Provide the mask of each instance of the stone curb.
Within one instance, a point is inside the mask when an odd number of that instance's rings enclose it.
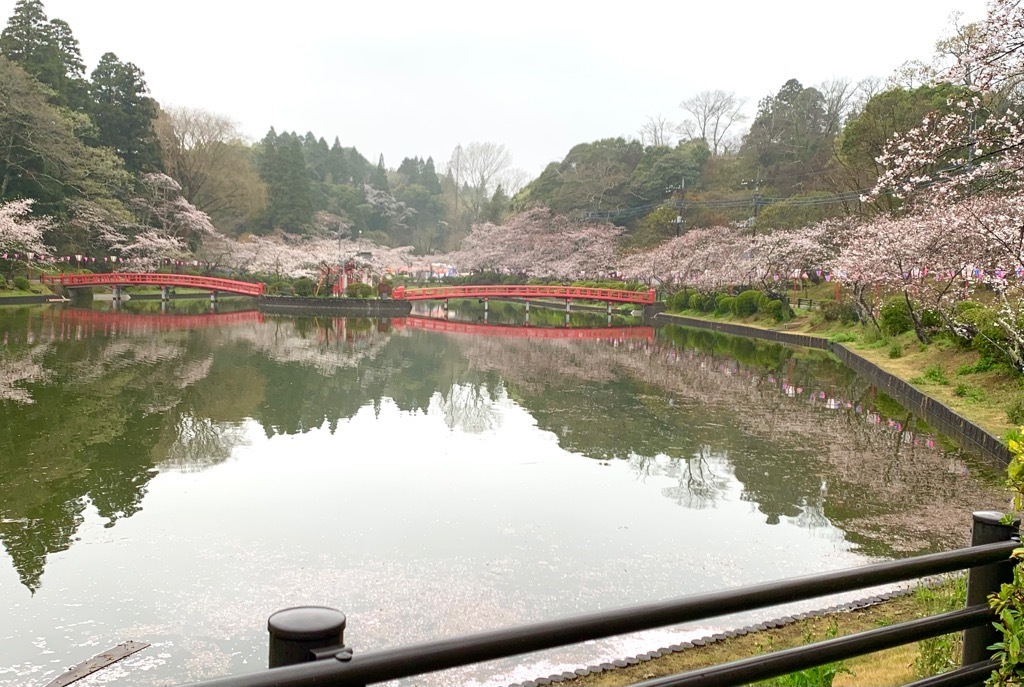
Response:
[[[577,669],[573,672],[565,672],[510,685],[508,687],[537,687],[541,685],[557,684],[578,678],[626,667],[697,647],[707,646],[730,638],[787,626],[799,621],[872,607],[913,593],[917,587],[905,587],[876,595],[833,606],[766,621],[661,648],[647,653]],[[920,586],[930,587],[950,578],[929,578],[921,582]]]

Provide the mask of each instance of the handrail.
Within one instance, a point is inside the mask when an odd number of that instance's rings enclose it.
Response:
[[[902,560],[884,562],[858,568],[810,575],[720,592],[714,592],[469,635],[359,654],[339,653],[336,658],[298,664],[247,675],[221,678],[195,684],[210,687],[352,687],[409,677],[425,673],[648,629],[757,609],[815,597],[960,570],[1007,562],[1019,542],[1002,540],[996,542]],[[981,611],[972,610],[967,616],[975,626]]]
[[[56,284],[66,286],[121,286],[144,285],[193,287],[259,297],[264,291],[264,284],[204,276],[169,273],[125,273],[102,273],[43,275],[40,278],[43,283]]]
[[[993,613],[987,604],[979,604],[967,608],[875,629],[720,665],[638,683],[632,687],[722,687],[769,679],[822,664],[846,659],[928,638],[983,625],[991,620]]]
[[[656,290],[638,291],[619,289],[565,286],[511,285],[472,285],[464,286],[409,288],[402,286],[396,287],[392,292],[392,297],[397,300],[434,300],[460,298],[482,298],[486,297],[521,298],[544,297],[603,301],[642,304],[653,304],[656,300]]]

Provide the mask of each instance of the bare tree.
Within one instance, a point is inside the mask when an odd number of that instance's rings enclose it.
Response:
[[[469,209],[471,221],[475,221],[480,215],[482,208],[500,184],[506,191],[512,186],[521,185],[521,172],[512,168],[512,155],[503,144],[488,142],[472,142],[465,146],[457,145],[448,164],[448,169],[456,183],[457,203]]]
[[[852,102],[850,108],[849,117],[853,117],[862,112],[867,103],[874,97],[883,92],[886,88],[886,84],[885,80],[875,76],[863,78],[856,83]]]
[[[838,133],[854,109],[858,88],[847,79],[835,79],[821,84],[818,89],[822,96],[822,103],[825,111],[827,132],[834,135]]]
[[[265,202],[265,187],[256,170],[251,158],[251,152],[236,123],[225,117],[200,109],[175,107],[163,110],[157,119],[156,128],[167,173],[181,185],[181,196],[211,216],[219,227],[231,231],[237,225],[258,214]]]
[[[663,116],[659,114],[656,116],[648,116],[647,121],[639,128],[640,139],[644,146],[669,146],[673,143],[671,134],[675,126]]]
[[[689,117],[679,126],[680,133],[691,138],[700,138],[705,140],[714,157],[723,153],[724,145],[730,138],[730,129],[736,124],[747,120],[742,110],[746,100],[738,98],[734,93],[717,90],[703,91],[681,102],[680,107]]]

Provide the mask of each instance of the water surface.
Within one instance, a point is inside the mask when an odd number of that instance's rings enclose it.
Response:
[[[543,330],[565,314],[531,312],[531,330],[520,327],[524,313],[492,303],[485,329],[478,306],[452,313],[474,327],[432,321],[270,317],[251,311],[206,313],[206,304],[165,316],[133,303],[124,311],[3,309],[0,319],[0,685],[43,685],[67,667],[127,639],[150,642],[154,646],[80,684],[164,685],[261,669],[266,663],[266,617],[286,606],[321,603],[348,613],[347,643],[362,651],[842,567],[965,544],[972,510],[1005,505],[996,470],[957,452],[918,420],[826,355],[681,328],[608,327],[605,315],[572,315],[570,333]],[[738,622],[743,618],[658,631],[460,672],[432,683],[503,684],[645,651]]]

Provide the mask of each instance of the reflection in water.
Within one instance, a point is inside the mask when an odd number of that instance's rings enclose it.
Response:
[[[726,457],[714,455],[710,447],[705,445],[700,447],[694,455],[675,459],[661,460],[653,460],[636,457],[631,462],[638,473],[645,475],[658,474],[673,478],[678,481],[677,485],[663,488],[661,493],[681,506],[694,509],[713,508],[724,495],[729,482],[736,480],[733,471]]]
[[[689,583],[711,587],[764,577],[767,556],[792,572],[838,564],[834,553],[856,546],[867,555],[892,556],[963,543],[972,509],[1002,505],[996,476],[971,458],[952,452],[916,418],[825,355],[687,329],[606,328],[603,315],[573,314],[574,334],[510,335],[522,314],[493,305],[488,329],[399,319],[265,317],[253,311],[160,315],[130,303],[122,312],[24,309],[0,311],[0,537],[22,589],[47,598],[44,570],[65,560],[85,567],[93,549],[114,557],[122,537],[139,562],[138,576],[160,579],[163,557],[211,556],[191,563],[205,596],[187,601],[188,609],[246,608],[255,584],[268,603],[306,603],[276,591],[283,577],[300,574],[336,582],[322,602],[344,587],[348,604],[366,603],[363,628],[380,609],[375,593],[399,595],[389,580],[405,580],[412,595],[423,585],[420,569],[446,576],[433,595],[459,588],[490,614],[467,619],[462,631],[592,608],[631,588],[630,579],[645,579],[639,599],[679,593],[678,567],[695,565],[716,571],[708,578],[685,576]],[[722,523],[798,560],[782,562],[740,537],[733,552],[698,553],[710,528]],[[219,570],[230,570],[235,555],[251,578],[237,600],[219,598]],[[295,526],[279,501],[290,499],[292,510],[334,507],[311,527]],[[196,678],[239,668],[226,656],[217,668],[197,669]],[[220,529],[241,542],[230,556],[217,538]],[[649,530],[678,543],[663,548],[639,534]],[[0,575],[0,625],[6,599],[17,598]],[[271,488],[273,506],[253,502],[262,488]],[[370,590],[368,566],[388,572]],[[288,489],[326,490],[317,498],[303,498]],[[591,550],[616,560],[587,564]],[[792,539],[791,530],[814,536],[818,544]],[[421,639],[380,628],[379,637]],[[289,486],[291,464],[305,481]],[[653,520],[631,522],[632,513],[649,512]],[[416,603],[394,603],[398,617]],[[340,549],[350,558],[342,568],[334,559]],[[234,616],[222,619],[225,629],[240,625]]]

